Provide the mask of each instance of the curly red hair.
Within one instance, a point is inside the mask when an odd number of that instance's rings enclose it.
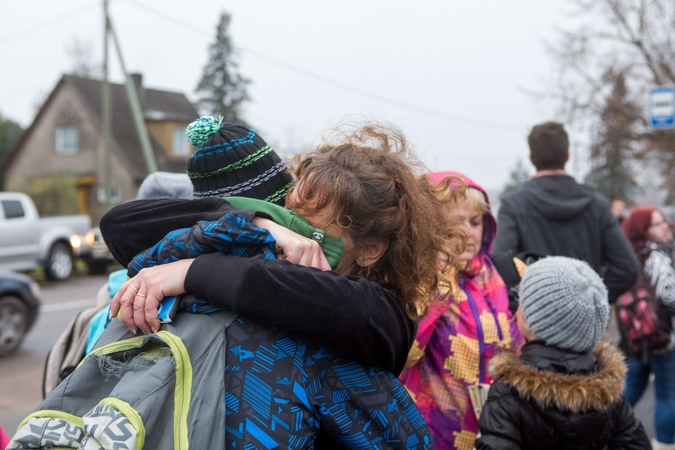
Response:
[[[308,215],[328,207],[328,222],[350,237],[361,249],[369,242],[387,240],[389,244],[383,256],[372,265],[358,268],[357,274],[396,291],[403,302],[410,317],[416,321],[426,314],[430,300],[444,282],[436,267],[439,254],[447,256],[450,267],[456,265],[465,245],[465,235],[462,229],[446,219],[440,212],[448,209],[447,203],[457,203],[457,199],[464,194],[464,186],[452,190],[452,195],[447,195],[449,181],[434,186],[424,174],[424,168],[410,150],[402,132],[391,124],[367,124],[348,128],[342,127],[337,130],[336,142],[325,142],[309,154],[297,156],[291,164],[298,181],[303,187],[293,196],[287,196],[287,206]]]

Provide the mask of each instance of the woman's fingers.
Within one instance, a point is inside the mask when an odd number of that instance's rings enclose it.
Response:
[[[294,263],[309,267],[314,267],[323,270],[329,270],[330,266],[327,261],[322,249],[316,241],[302,237],[299,239],[293,242],[290,248],[286,247],[284,252],[286,256],[286,259]]]
[[[313,263],[313,267],[317,267],[322,270],[327,271],[325,270],[330,270],[332,269],[323,251],[321,251],[316,254],[316,258],[315,266]]]
[[[257,226],[267,229],[272,235],[276,242],[276,248],[275,252],[278,259],[285,259],[293,263],[311,267],[316,267],[323,270],[329,270],[330,266],[327,261],[319,244],[315,241],[292,231],[266,219],[259,218],[255,218],[253,222]]]
[[[136,294],[132,307],[133,309],[133,320],[136,327],[146,333],[152,332],[147,324],[145,314],[145,309],[146,295],[144,294],[140,295]]]
[[[120,297],[120,320],[135,334],[137,330],[137,327],[134,322],[134,314],[133,307],[136,295],[137,288],[131,288],[134,279],[127,281],[124,286],[124,291]],[[117,297],[122,290],[122,286],[116,296]]]
[[[111,301],[109,313],[109,318],[111,319],[117,316],[120,308],[120,301],[123,294],[125,290],[125,282],[118,290],[113,297]]]
[[[147,333],[156,332],[161,327],[157,315],[159,302],[166,296],[179,295],[185,293],[184,286],[185,278],[193,259],[188,259],[163,265],[143,269],[133,278],[122,285],[111,302],[111,318],[119,312],[121,321],[134,333],[139,329]]]
[[[139,293],[136,296],[133,307],[134,317],[134,323],[139,329],[148,334],[159,330],[159,323],[157,313],[159,302],[156,297],[143,293],[139,289]]]

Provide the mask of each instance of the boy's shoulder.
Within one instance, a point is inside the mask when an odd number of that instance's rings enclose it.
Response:
[[[557,365],[558,371],[544,369],[542,363],[546,357],[528,354],[526,359],[509,353],[503,353],[494,357],[489,364],[490,373],[505,389],[497,387],[495,394],[511,392],[524,399],[531,399],[540,405],[551,406],[571,411],[599,410],[607,408],[621,397],[626,368],[621,353],[610,345],[601,342],[593,352],[597,363],[587,367],[579,367],[561,358],[560,362],[548,361]]]

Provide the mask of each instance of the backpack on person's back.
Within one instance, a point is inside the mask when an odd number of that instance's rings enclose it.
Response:
[[[114,294],[122,283],[128,278],[124,268],[109,274],[107,283],[100,288],[97,295],[97,305],[83,310],[71,320],[50,350],[46,358],[43,379],[42,390],[44,398],[72,373],[91,349],[102,332],[107,318],[107,313],[110,302]]]
[[[226,328],[238,317],[234,312],[218,311],[208,315],[180,312],[156,334],[134,336],[119,319],[112,321],[92,352],[86,356],[77,369],[50,393],[36,411],[25,418],[7,448],[11,450],[42,448],[140,449],[145,448],[172,450],[176,448],[223,448],[225,441],[225,389],[221,372],[226,365]]]
[[[629,290],[620,296],[617,302],[617,314],[621,331],[624,337],[622,344],[627,354],[642,357],[646,359],[651,352],[666,348],[670,342],[672,333],[670,315],[659,303],[654,290],[645,274],[641,272],[635,285]]]
[[[544,256],[531,252],[522,252],[514,256],[512,250],[508,250],[499,254],[495,254],[492,259],[495,266],[506,286],[509,299],[509,309],[514,315],[519,305],[519,288],[520,282],[528,266],[542,258]]]

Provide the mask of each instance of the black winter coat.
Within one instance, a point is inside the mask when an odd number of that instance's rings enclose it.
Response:
[[[525,182],[519,189],[503,197],[498,214],[498,231],[494,242],[493,251],[495,255],[510,251],[512,256],[525,252],[535,253],[544,256],[565,256],[585,261],[597,272],[602,275],[603,280],[608,289],[610,304],[636,281],[639,271],[639,264],[617,221],[611,213],[609,201],[589,187],[578,183],[568,175],[548,175]]]
[[[625,371],[622,354],[607,344],[600,344],[593,352],[579,353],[548,346],[541,341],[532,341],[523,346],[521,358],[505,353],[497,356],[490,362],[490,371],[496,379],[491,387],[479,421],[481,437],[476,441],[476,450],[497,450],[532,449],[563,450],[592,449],[651,450],[649,440],[640,421],[634,417],[632,409],[622,394]]]

